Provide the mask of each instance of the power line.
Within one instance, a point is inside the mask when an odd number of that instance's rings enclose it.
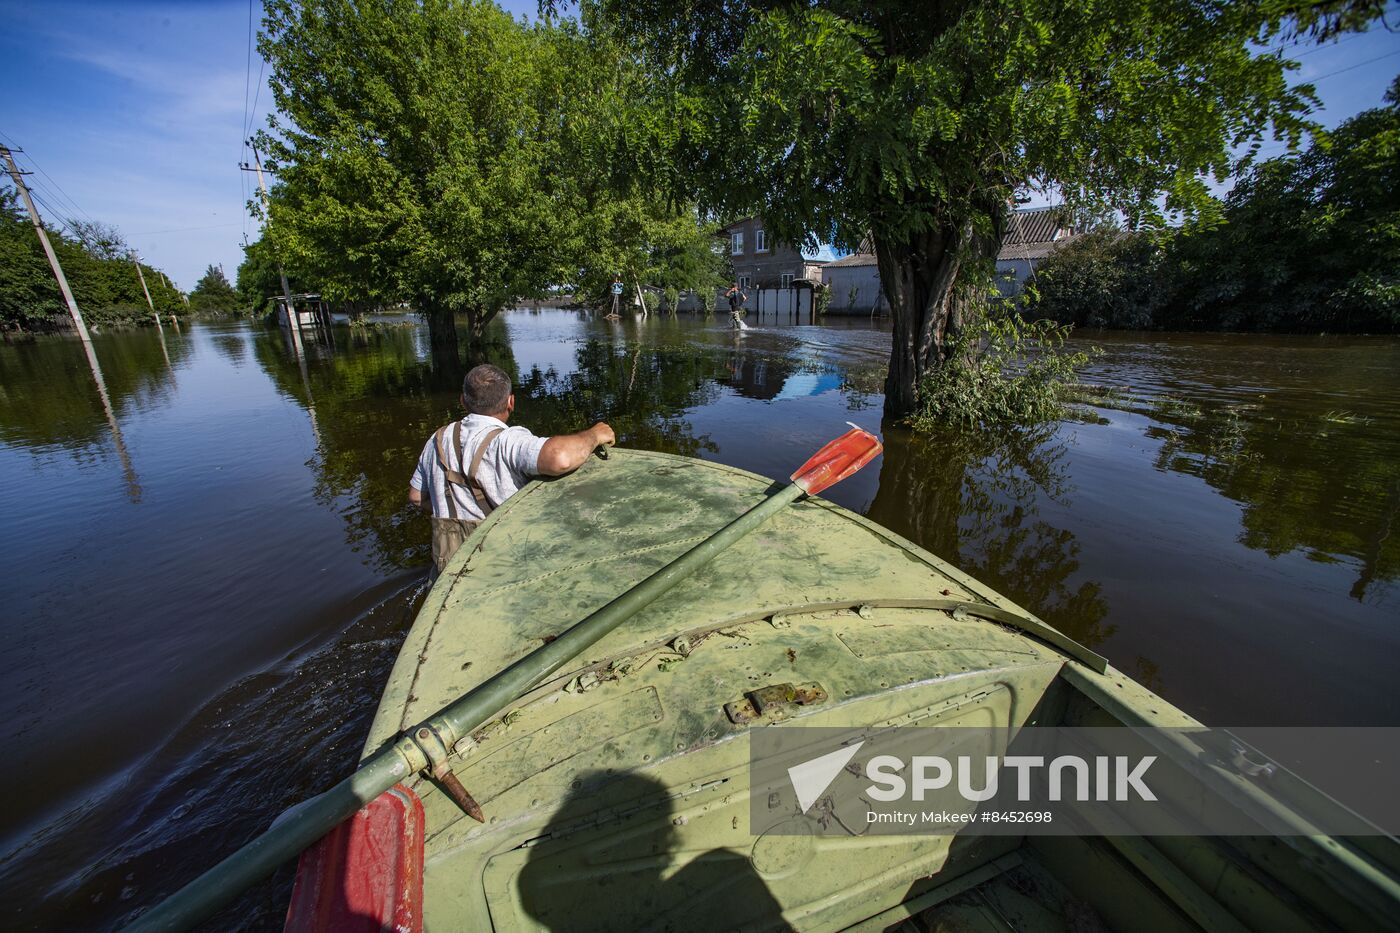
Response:
[[[266,64],[266,60],[262,59],[251,113],[245,135],[251,134],[253,125],[256,121],[257,106],[260,96],[261,89],[263,84],[262,80]]]
[[[30,194],[44,209],[48,217],[48,224],[61,228],[62,232],[69,233],[68,224],[62,219],[61,212],[54,208],[48,200],[30,185]]]
[[[80,214],[84,216],[89,222],[97,223],[96,219],[86,212],[59,184],[30,157],[28,161],[58,192],[67,203]]]
[[[1400,48],[1391,52],[1318,76],[1307,79],[1305,83],[1309,83],[1319,81],[1328,78],[1386,59],[1400,55]]]
[[[96,219],[89,214],[63,189],[61,185],[40,166],[31,154],[26,151],[23,154],[29,166],[39,173],[56,190],[57,194],[50,193],[50,197],[61,204],[65,202],[74,211],[80,214],[90,222],[97,223]],[[62,213],[68,213],[69,209],[65,207]],[[53,208],[49,207],[49,211],[53,213]],[[36,186],[30,184],[31,190]],[[6,135],[6,140],[11,138]]]
[[[1362,37],[1366,33],[1352,33],[1327,43],[1289,56],[1289,58],[1296,59],[1319,53],[1334,48],[1347,42]],[[1291,48],[1304,43],[1300,39],[1286,47]],[[1281,48],[1278,53],[1282,55],[1283,49]]]
[[[243,134],[245,138],[247,134],[251,72],[251,62],[253,39],[253,0],[249,0],[248,9],[248,27],[247,50],[245,58],[245,89],[243,124],[244,130]]]
[[[249,122],[249,102],[251,91],[251,62],[253,43],[253,0],[248,1],[248,30],[245,60],[245,85],[244,112],[241,127],[239,161],[243,160],[247,144],[247,129]],[[248,192],[247,181],[242,172],[239,172],[241,197],[240,210],[242,224],[243,240],[247,241],[247,215],[246,204],[248,200]]]

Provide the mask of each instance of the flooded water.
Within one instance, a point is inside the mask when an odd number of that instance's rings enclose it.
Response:
[[[354,764],[383,680],[416,608],[428,562],[428,522],[405,506],[406,485],[427,434],[454,416],[462,368],[432,363],[425,331],[390,320],[366,330],[337,329],[334,346],[299,368],[274,333],[248,324],[197,324],[181,333],[97,337],[110,418],[78,343],[56,339],[0,348],[0,479],[5,483],[0,585],[0,730],[7,767],[0,779],[0,923],[9,928],[109,928],[187,881],[299,799],[330,784]],[[1098,334],[1076,338],[1104,348],[1086,378],[1118,390],[1054,429],[1028,435],[914,437],[880,420],[887,329],[878,322],[837,319],[818,327],[764,319],[739,336],[720,323],[682,317],[608,323],[561,311],[510,312],[493,325],[485,355],[517,376],[517,420],[543,434],[608,419],[625,445],[682,453],[783,477],[849,421],[882,433],[887,453],[829,495],[984,579],[1209,724],[1400,724],[1400,527],[1400,340]],[[249,928],[279,925],[291,874],[287,869],[229,913]]]

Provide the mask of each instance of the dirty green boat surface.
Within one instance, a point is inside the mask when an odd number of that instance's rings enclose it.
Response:
[[[922,836],[754,837],[749,833],[748,734],[786,717],[806,725],[1197,725],[1193,720],[986,587],[899,536],[815,497],[793,504],[458,745],[452,769],[485,810],[486,824],[475,823],[426,779],[414,778],[426,812],[424,896],[426,929],[884,929],[911,922],[921,929],[1374,929],[1395,925],[1400,914],[1394,846],[1323,839],[1139,839]],[[388,681],[365,748],[366,756],[563,631],[766,497],[772,480],[724,466],[655,453],[619,450],[561,479],[532,483],[489,517],[459,551],[427,597]],[[736,725],[724,711],[749,691],[774,684],[813,685],[824,699]]]

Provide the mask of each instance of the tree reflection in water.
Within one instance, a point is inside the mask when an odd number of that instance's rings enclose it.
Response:
[[[459,396],[467,362],[445,363],[422,346],[421,334],[413,328],[388,327],[355,334],[352,352],[321,354],[309,363],[309,385],[319,417],[320,440],[314,468],[316,497],[344,518],[348,545],[373,565],[386,571],[427,565],[429,534],[427,519],[406,504],[407,482],[424,442],[436,428],[461,416]],[[542,435],[573,431],[602,419],[613,425],[621,444],[693,456],[718,449],[706,436],[698,436],[681,416],[685,410],[715,396],[717,378],[725,372],[721,360],[699,348],[667,348],[589,340],[578,345],[571,373],[536,366],[521,374],[502,321],[493,321],[472,360],[493,363],[510,373],[516,386],[517,408],[515,420]],[[282,391],[306,408],[308,387],[275,333],[265,333],[256,340],[254,355]]]
[[[695,346],[661,347],[636,343],[617,344],[589,338],[575,352],[574,371],[562,374],[555,369],[535,367],[517,379],[517,409],[520,419],[539,435],[574,431],[602,419],[614,428],[620,445],[691,456],[719,449],[707,436],[697,436],[682,416],[686,410],[713,400],[719,394],[716,382],[730,371],[713,353]]]
[[[1075,640],[1092,647],[1111,635],[1114,627],[1103,624],[1108,608],[1097,582],[1073,582],[1079,567],[1079,546],[1073,533],[1039,518],[1037,503],[1043,498],[1060,501],[1071,491],[1063,463],[1065,448],[1050,429],[1012,431],[998,434],[952,431],[921,438],[905,429],[886,424],[884,457],[877,493],[866,515],[874,521],[901,534],[1027,608]]]
[[[93,456],[108,438],[109,426],[89,364],[79,341],[49,336],[26,344],[0,343],[0,440],[15,447],[64,449],[80,460]],[[95,345],[114,416],[120,419],[130,411],[168,404],[175,387],[175,370],[188,364],[192,341],[173,336],[161,343],[144,332],[121,332],[102,335]]]
[[[1147,406],[1147,413],[1157,422],[1146,434],[1161,441],[1156,468],[1198,476],[1222,494],[1244,506],[1239,543],[1275,557],[1297,550],[1316,562],[1335,563],[1346,557],[1357,563],[1357,573],[1348,595],[1362,602],[1374,584],[1400,578],[1400,534],[1394,534],[1400,514],[1400,464],[1391,457],[1392,437],[1371,424],[1371,418],[1344,411],[1269,414],[1258,404],[1200,405],[1168,398]]]

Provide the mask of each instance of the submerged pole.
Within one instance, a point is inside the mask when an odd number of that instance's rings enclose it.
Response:
[[[509,666],[434,715],[401,735],[399,739],[364,762],[356,772],[327,791],[286,811],[272,827],[135,921],[128,930],[187,930],[206,920],[232,899],[295,856],[376,797],[415,772],[439,768],[448,760],[456,743],[524,694],[800,497],[821,490],[860,469],[883,448],[875,437],[857,428],[824,447],[794,475],[791,482],[637,584],[565,631],[562,635]]]
[[[68,282],[46,233],[41,219],[31,199],[29,191],[23,180],[23,174],[15,163],[10,149],[0,144],[0,154],[28,212],[38,238],[52,270],[78,334],[85,345],[90,345],[91,338]]]
[[[144,277],[139,258],[135,251],[131,251],[130,257],[135,265],[139,280],[148,305],[158,329],[163,331],[158,314],[155,309],[149,290],[145,282]]]

